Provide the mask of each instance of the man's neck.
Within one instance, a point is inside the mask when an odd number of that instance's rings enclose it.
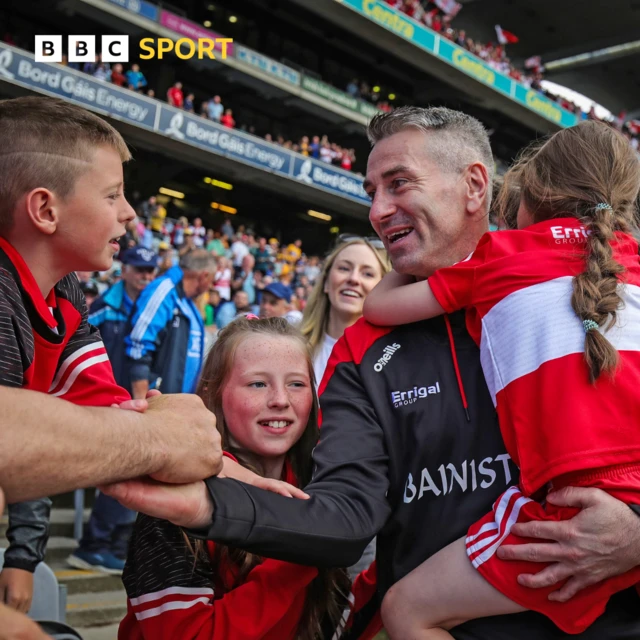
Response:
[[[126,294],[129,298],[131,301],[135,302],[140,292],[135,288],[130,285],[126,282],[124,284],[124,289]]]
[[[51,254],[51,240],[49,236],[22,238],[16,233],[7,239],[24,260],[32,274],[44,298],[47,297],[57,282],[73,271],[64,262],[64,256]]]
[[[341,337],[346,329],[354,324],[358,320],[359,316],[343,316],[337,312],[332,308],[329,315],[329,320],[327,328],[327,334],[336,340]]]

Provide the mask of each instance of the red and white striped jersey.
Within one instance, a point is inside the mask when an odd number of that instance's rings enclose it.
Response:
[[[68,275],[59,282],[45,299],[27,265],[17,251],[4,239],[0,237],[0,385],[44,392],[80,405],[93,406],[107,406],[129,399],[129,394],[116,384],[107,354],[97,329],[88,324],[86,304],[75,274]]]
[[[640,278],[640,261],[637,242],[632,236],[618,233],[614,246],[614,257],[626,267],[621,288],[625,306],[618,310],[616,324],[604,334],[620,353],[620,367],[615,376],[602,375],[594,386],[589,381],[584,355],[585,330],[571,306],[572,278],[584,270],[588,231],[573,217],[542,222],[520,230],[485,234],[474,252],[464,261],[436,272],[429,280],[433,293],[447,313],[466,307],[467,328],[480,348],[484,375],[498,413],[503,437],[509,453],[521,469],[521,487],[529,495],[552,479],[567,473],[613,465],[640,461]]]

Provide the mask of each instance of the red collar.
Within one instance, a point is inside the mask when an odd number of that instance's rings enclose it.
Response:
[[[50,292],[45,300],[32,273],[28,266],[22,257],[10,243],[5,239],[0,236],[0,247],[6,254],[18,273],[23,288],[31,299],[39,315],[49,328],[56,328],[58,324],[49,308],[55,308],[57,305],[54,288]]]

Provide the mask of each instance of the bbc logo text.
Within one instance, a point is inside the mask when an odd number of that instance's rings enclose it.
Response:
[[[199,38],[195,40],[183,37],[175,41],[170,38],[144,38],[140,40],[139,45],[141,51],[138,55],[140,60],[162,59],[168,54],[174,53],[178,58],[186,60],[191,58],[226,59],[228,54],[228,46],[233,43],[233,38]],[[68,36],[66,51],[68,62],[94,62],[96,58],[98,36],[91,35],[79,36]],[[100,37],[101,49],[101,60],[108,63],[129,62],[129,35],[104,35]],[[35,62],[62,62],[64,54],[63,35],[43,35],[35,37]]]

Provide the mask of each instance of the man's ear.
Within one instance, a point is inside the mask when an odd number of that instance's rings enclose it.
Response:
[[[467,213],[472,216],[476,215],[479,212],[485,213],[486,207],[486,201],[490,185],[490,180],[487,168],[482,162],[474,162],[466,168],[464,177],[465,191],[465,195],[467,203]]]
[[[49,190],[45,188],[38,188],[31,191],[24,196],[27,214],[31,222],[38,230],[47,235],[52,235],[56,230],[59,223],[58,207],[59,199]]]

